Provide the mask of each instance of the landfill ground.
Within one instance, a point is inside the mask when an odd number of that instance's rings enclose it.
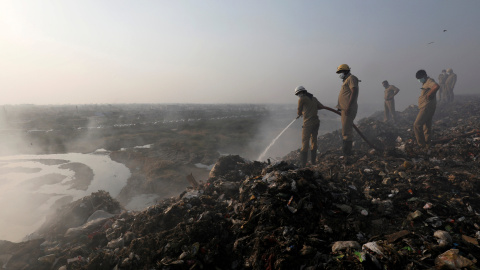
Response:
[[[163,200],[141,212],[124,211],[119,203],[105,192],[99,191],[63,207],[50,217],[32,240],[20,243],[0,241],[0,262],[4,269],[96,269],[371,269],[478,269],[480,256],[480,197],[479,193],[480,123],[480,96],[465,96],[448,105],[438,105],[434,119],[434,144],[428,149],[419,149],[415,142],[412,128],[418,109],[414,105],[399,113],[398,125],[383,122],[381,113],[358,121],[358,127],[378,149],[374,149],[357,137],[354,144],[354,154],[348,159],[341,154],[341,134],[337,131],[319,136],[319,152],[317,165],[297,168],[298,151],[293,151],[282,159],[265,162],[250,161],[238,156],[224,156],[219,159],[207,179],[191,180],[191,186],[177,196]]]

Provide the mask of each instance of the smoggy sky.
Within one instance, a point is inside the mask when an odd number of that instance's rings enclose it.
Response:
[[[397,108],[401,109],[410,104],[416,104],[420,86],[414,75],[417,70],[423,68],[436,80],[441,69],[452,68],[458,75],[456,93],[479,93],[478,73],[480,61],[480,0],[450,1],[432,0],[372,1],[368,0],[316,1],[243,0],[239,1],[176,1],[118,0],[104,1],[92,0],[72,1],[0,0],[0,104],[167,103],[297,103],[293,91],[296,86],[303,85],[324,103],[336,104],[341,81],[335,71],[338,64],[347,63],[361,81],[359,104],[375,103],[382,104],[383,92],[382,82],[385,78],[402,90],[397,97]]]

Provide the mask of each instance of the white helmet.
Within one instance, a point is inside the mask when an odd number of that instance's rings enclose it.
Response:
[[[299,86],[295,88],[294,94],[297,95],[301,92],[303,91],[307,91],[306,90],[303,86]]]

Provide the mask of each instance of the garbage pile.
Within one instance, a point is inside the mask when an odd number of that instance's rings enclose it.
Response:
[[[417,105],[411,105],[402,112],[397,112],[397,123],[390,122],[386,123],[383,122],[383,112],[376,113],[370,117],[361,119],[356,123],[358,127],[368,140],[380,149],[390,151],[399,148],[403,151],[406,144],[407,147],[415,143],[415,136],[413,130],[413,124],[419,111]],[[463,135],[467,133],[480,130],[480,102],[478,96],[459,96],[458,101],[452,104],[438,104],[433,120],[434,140],[440,140]],[[333,149],[339,149],[342,145],[341,129],[319,137],[319,152],[323,153]],[[371,147],[354,131],[354,148],[366,151],[371,150]],[[296,156],[291,156],[299,151],[295,151],[286,156],[287,159],[296,159]],[[388,154],[396,154],[391,152]]]
[[[480,98],[463,101],[460,106],[446,108],[434,123],[436,138],[448,138],[426,150],[419,150],[415,145],[412,127],[415,106],[402,113],[402,121],[395,127],[371,117],[364,120],[358,125],[369,132],[369,136],[388,145],[383,152],[369,148],[357,140],[352,164],[346,164],[339,148],[334,145],[339,132],[324,135],[318,144],[331,146],[322,151],[317,165],[301,168],[296,167],[296,153],[291,153],[282,160],[269,163],[252,162],[237,156],[224,156],[219,159],[206,181],[200,181],[196,188],[189,188],[176,197],[164,200],[140,212],[119,212],[119,207],[101,208],[93,207],[82,213],[81,223],[69,224],[75,218],[60,211],[53,223],[36,235],[37,239],[20,243],[0,242],[0,260],[5,269],[116,269],[350,269],[476,269],[480,264],[480,194],[480,149],[479,118]],[[72,209],[89,201],[85,198],[66,207]],[[114,205],[113,200],[101,193],[106,205]],[[381,139],[391,133],[396,139]]]

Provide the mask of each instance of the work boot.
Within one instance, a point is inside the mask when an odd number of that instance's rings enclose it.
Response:
[[[342,150],[344,156],[347,156],[351,154],[348,151],[348,141],[343,141]]]
[[[317,150],[311,150],[311,164],[314,165],[316,164]]]
[[[308,151],[304,152],[300,152],[300,167],[302,167],[302,168],[306,166],[307,161],[308,157]]]
[[[351,155],[352,153],[353,142],[351,141],[347,141],[347,147],[346,149],[347,155]]]
[[[351,155],[352,149],[352,141],[343,141],[343,145],[342,150],[344,155],[347,156]]]

